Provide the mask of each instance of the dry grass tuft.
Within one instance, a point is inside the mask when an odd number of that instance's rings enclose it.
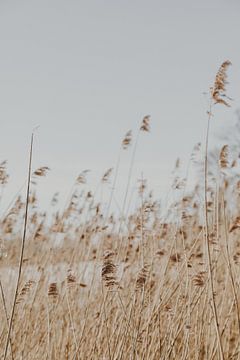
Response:
[[[229,107],[230,106],[228,102],[224,99],[226,98],[230,99],[226,96],[227,73],[228,68],[231,64],[231,62],[227,60],[228,61],[223,62],[218,71],[216,75],[215,80],[214,86],[212,92],[212,98],[214,99],[215,103],[222,104],[223,104]]]
[[[48,294],[49,298],[52,298],[57,299],[57,298],[59,295],[57,284],[56,282],[52,282],[54,283],[50,283],[48,289]]]
[[[106,288],[112,290],[118,285],[117,278],[117,268],[113,260],[115,256],[116,255],[114,251],[110,250],[106,250],[104,253],[103,258],[102,273],[101,271],[102,277],[102,279]]]
[[[219,159],[220,167],[223,169],[228,167],[229,163],[228,159],[229,153],[229,149],[228,145],[224,145],[221,150]]]
[[[154,197],[142,175],[134,187],[134,193],[130,191],[133,180],[134,163],[141,132],[150,132],[150,117],[146,116],[142,121],[135,140],[131,157],[126,189],[120,206],[113,191],[117,186],[122,152],[132,144],[132,132],[128,131],[121,143],[112,185],[112,168],[108,169],[99,180],[97,190],[90,189],[87,177],[89,170],[82,171],[74,181],[70,194],[62,210],[58,206],[59,193],[54,193],[51,204],[51,215],[39,211],[37,179],[47,174],[49,167],[40,167],[33,174],[29,166],[29,184],[32,179],[26,198],[18,193],[0,220],[0,345],[0,357],[6,360],[21,359],[44,359],[75,360],[86,359],[133,360],[142,359],[151,360],[164,359],[233,360],[239,358],[240,336],[240,314],[239,309],[240,287],[240,242],[239,238],[240,218],[240,204],[239,155],[234,153],[234,146],[225,139],[224,146],[213,154],[209,153],[207,140],[205,151],[199,142],[195,145],[190,158],[190,166],[200,174],[198,183],[191,192],[187,187],[189,178],[181,176],[182,164],[178,158],[175,165],[173,180],[169,187],[169,198],[174,199],[169,207]],[[225,61],[217,73],[210,101],[227,105],[226,98],[227,70],[231,62]],[[9,179],[6,160],[0,164],[0,186],[2,191]],[[24,218],[24,235],[21,245],[20,230]],[[208,113],[208,124],[212,118],[212,106]],[[116,202],[116,210],[112,212],[111,202]],[[233,150],[229,159],[229,146]],[[110,188],[112,193],[106,195]]]
[[[150,115],[148,115],[144,117],[142,121],[142,123],[140,129],[142,131],[146,132],[150,132]]]
[[[143,289],[145,285],[149,275],[149,271],[150,267],[148,264],[145,264],[141,269],[138,274],[138,276],[136,282],[136,290],[140,290]]]
[[[122,145],[123,149],[126,149],[124,150],[128,149],[129,145],[130,146],[132,142],[132,132],[130,129],[126,134],[123,140],[122,141]]]

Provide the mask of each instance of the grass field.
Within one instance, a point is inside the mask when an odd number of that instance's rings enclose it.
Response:
[[[163,208],[148,189],[145,179],[139,179],[135,211],[129,211],[129,191],[139,134],[150,132],[150,117],[146,116],[141,123],[136,138],[128,131],[121,144],[121,151],[129,151],[130,165],[126,189],[118,211],[111,212],[118,178],[118,166],[105,172],[98,186],[110,188],[108,200],[100,203],[94,193],[87,188],[87,171],[83,171],[76,180],[64,209],[43,213],[38,210],[37,184],[41,177],[47,175],[49,168],[43,167],[33,171],[29,160],[29,169],[27,201],[18,193],[2,217],[0,231],[0,277],[1,283],[0,310],[0,358],[17,360],[70,359],[122,360],[127,359],[240,359],[240,320],[239,316],[240,248],[239,234],[240,220],[238,216],[240,195],[240,182],[235,170],[239,159],[229,160],[229,145],[225,145],[216,157],[217,174],[213,177],[210,171],[208,136],[215,106],[229,105],[226,90],[227,69],[230,64],[227,60],[221,66],[209,94],[210,104],[207,114],[208,120],[207,133],[203,148],[197,145],[194,152],[203,152],[202,177],[192,192],[187,192],[185,185],[186,180],[175,177],[170,191],[178,191],[178,199],[167,208]],[[0,179],[2,187],[7,185],[8,179],[6,163],[2,162],[0,169]],[[58,207],[57,193],[52,199],[52,206]]]

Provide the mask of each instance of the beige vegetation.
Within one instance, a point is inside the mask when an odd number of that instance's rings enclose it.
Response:
[[[154,198],[143,178],[138,183],[138,205],[134,213],[128,210],[129,190],[137,145],[141,136],[150,131],[150,116],[145,116],[134,143],[131,130],[127,133],[121,144],[121,151],[128,151],[133,144],[126,190],[119,212],[111,213],[118,173],[119,158],[115,169],[106,170],[100,182],[101,187],[107,186],[113,176],[107,207],[99,203],[94,193],[86,188],[88,171],[83,171],[78,177],[63,211],[57,211],[50,216],[37,210],[37,184],[41,176],[47,175],[48,167],[42,167],[32,173],[30,160],[27,202],[18,194],[2,217],[0,231],[0,291],[0,330],[1,358],[22,360],[65,359],[106,359],[110,360],[143,359],[240,359],[239,277],[240,271],[239,211],[240,181],[234,170],[237,166],[238,158],[230,160],[228,144],[223,147],[217,159],[217,174],[214,178],[210,173],[211,159],[209,159],[208,140],[209,126],[206,139],[205,157],[203,163],[194,164],[202,168],[204,181],[199,183],[191,193],[186,192],[185,181],[176,175],[172,186],[180,195],[167,213]],[[209,94],[208,126],[210,125],[215,104],[230,105],[226,94],[226,73],[230,62],[226,61],[221,66]],[[0,164],[0,178],[2,187],[6,186],[8,179],[6,163]],[[58,197],[55,193],[51,206],[57,206]],[[192,157],[202,150],[197,143]],[[25,237],[20,231],[24,220]],[[175,172],[180,167],[177,161]]]

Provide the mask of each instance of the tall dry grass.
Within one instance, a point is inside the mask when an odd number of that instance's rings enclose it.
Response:
[[[228,105],[226,93],[226,72],[230,63],[226,62],[221,66],[209,95],[208,125],[203,163],[196,156],[202,151],[198,143],[191,155],[192,166],[200,168],[203,175],[192,192],[187,192],[186,185],[187,180],[178,176],[179,164],[177,160],[171,191],[178,191],[177,199],[166,212],[148,189],[147,183],[143,176],[138,183],[137,208],[131,213],[127,207],[135,157],[141,137],[150,131],[150,116],[144,117],[135,140],[130,130],[122,140],[115,170],[109,168],[100,179],[99,186],[109,190],[108,204],[99,203],[96,193],[87,188],[87,169],[77,177],[63,210],[57,210],[50,216],[37,210],[37,184],[41,177],[47,175],[49,167],[43,167],[31,172],[28,181],[27,201],[19,193],[2,217],[0,229],[0,295],[1,299],[0,330],[1,357],[8,359],[97,359],[121,360],[132,359],[240,359],[239,280],[240,267],[239,214],[240,181],[235,170],[239,161],[237,157],[231,160],[230,146],[224,145],[216,158],[212,156],[208,147],[209,128],[215,105]],[[133,147],[126,187],[118,212],[111,213],[111,206],[115,198],[115,189],[117,185],[120,159],[123,151],[129,151],[133,143]],[[0,183],[3,188],[8,182],[7,165],[4,161],[0,166]],[[51,205],[57,207],[58,194],[54,194]],[[25,222],[24,234],[21,238],[21,227]],[[217,170],[213,177],[212,164]],[[113,185],[108,184],[113,175]]]

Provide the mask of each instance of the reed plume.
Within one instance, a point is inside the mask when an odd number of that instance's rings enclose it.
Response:
[[[221,168],[224,169],[228,167],[229,163],[228,159],[229,153],[229,149],[228,145],[224,145],[221,150],[219,158],[219,163]]]
[[[227,76],[227,72],[228,68],[231,64],[231,62],[227,60],[223,62],[218,71],[215,78],[215,82],[212,91],[212,97],[216,104],[223,104],[229,107],[230,105],[225,99],[225,98],[230,99],[226,94]]]
[[[106,288],[110,289],[108,290],[112,290],[118,285],[117,276],[117,268],[113,260],[115,255],[116,255],[114,251],[110,250],[106,250],[104,253],[103,258],[102,273],[101,271],[102,277],[102,279]]]
[[[125,136],[122,141],[122,146],[124,150],[128,149],[129,145],[130,146],[132,142],[132,132],[130,129],[125,135]]]

